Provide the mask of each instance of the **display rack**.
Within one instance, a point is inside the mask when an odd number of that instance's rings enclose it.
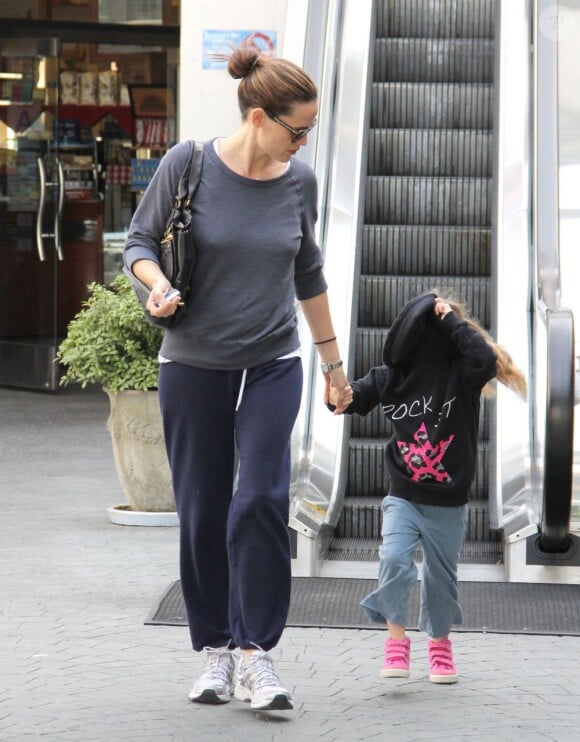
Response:
[[[74,144],[68,143],[59,145],[60,161],[63,169],[65,201],[84,201],[98,198],[98,167],[95,142]]]

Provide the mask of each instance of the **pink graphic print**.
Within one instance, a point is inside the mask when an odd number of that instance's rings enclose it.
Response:
[[[413,436],[417,444],[398,440],[397,444],[407,466],[408,473],[413,481],[435,481],[441,483],[451,483],[451,478],[441,463],[442,458],[454,437],[453,435],[434,446],[429,441],[425,424],[423,422]]]

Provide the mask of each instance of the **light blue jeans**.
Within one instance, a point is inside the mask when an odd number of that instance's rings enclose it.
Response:
[[[389,622],[406,627],[408,595],[417,578],[418,571],[413,559],[414,550],[421,544],[423,552],[423,568],[421,581],[419,629],[434,638],[447,636],[453,624],[461,625],[463,621],[462,611],[458,601],[457,566],[460,550],[464,537],[467,518],[467,506],[448,507],[417,505],[392,495],[384,498],[382,505],[383,514],[382,543],[379,549],[380,558],[378,588],[360,603],[369,619],[376,622]]]

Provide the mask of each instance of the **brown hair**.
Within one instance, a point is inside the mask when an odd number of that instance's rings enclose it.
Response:
[[[250,108],[261,108],[275,116],[288,114],[295,104],[308,103],[317,99],[318,93],[316,85],[307,73],[296,64],[283,58],[265,57],[251,44],[244,44],[227,55],[216,55],[226,61],[229,74],[235,79],[241,79],[238,88],[238,103],[243,119]]]
[[[512,357],[504,347],[496,343],[486,330],[470,316],[465,306],[455,299],[446,297],[434,289],[436,295],[450,306],[456,315],[474,329],[480,333],[496,354],[496,377],[499,382],[525,399],[527,394],[527,386],[524,374],[514,363]],[[493,392],[491,385],[487,384],[483,390],[483,396],[490,396]]]

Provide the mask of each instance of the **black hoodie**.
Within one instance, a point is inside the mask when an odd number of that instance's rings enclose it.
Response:
[[[380,402],[386,415],[393,423],[393,433],[386,446],[386,464],[390,478],[389,494],[403,498],[418,504],[448,506],[457,506],[467,503],[469,488],[475,475],[480,397],[483,386],[496,375],[496,357],[494,351],[479,332],[450,312],[442,319],[434,313],[435,294],[426,294],[408,302],[393,323],[383,349],[383,366],[372,368],[364,378],[351,382],[353,401],[345,412],[366,415]]]

